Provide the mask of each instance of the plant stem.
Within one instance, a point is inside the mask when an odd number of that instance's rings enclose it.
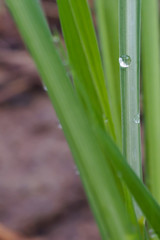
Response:
[[[120,27],[119,25],[120,33],[120,56],[119,60],[120,64],[121,88],[122,119],[122,137],[123,153],[131,167],[140,178],[142,177],[141,156],[141,151],[140,128],[140,88],[139,84],[140,72],[140,22],[141,4],[141,0],[119,0],[119,13]]]
[[[142,6],[142,60],[143,82],[144,105],[145,129],[146,148],[147,172],[147,184],[156,199],[160,202],[160,148],[159,144],[160,140],[160,78],[160,60],[159,55],[160,51],[159,42],[159,0],[145,0]]]
[[[103,65],[106,81],[107,88],[110,102],[112,115],[114,116],[113,120],[116,132],[117,144],[121,150],[122,145],[121,128],[121,115],[120,92],[120,84],[119,65],[117,61],[119,55],[118,32],[118,0],[107,1],[105,0],[95,0],[96,11],[98,28],[100,43],[101,53],[102,55]]]

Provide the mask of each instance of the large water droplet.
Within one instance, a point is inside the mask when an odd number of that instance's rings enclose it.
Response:
[[[123,55],[119,57],[119,63],[121,68],[128,68],[129,67],[131,63],[131,59],[130,56],[126,55]]]
[[[134,118],[134,122],[137,124],[141,123],[140,122],[140,114],[136,114]]]

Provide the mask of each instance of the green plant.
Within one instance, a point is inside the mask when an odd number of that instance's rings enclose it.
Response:
[[[39,0],[5,0],[15,20],[25,42],[36,64],[58,116],[63,128],[63,130],[77,165],[92,209],[100,230],[102,239],[127,239],[148,239],[154,237],[149,235],[150,225],[156,233],[155,238],[160,237],[160,208],[152,193],[159,202],[158,184],[159,184],[158,169],[155,170],[155,178],[152,169],[159,168],[158,159],[159,154],[157,144],[153,144],[147,146],[147,152],[151,149],[148,158],[148,165],[151,170],[150,177],[152,184],[149,192],[142,180],[141,168],[139,103],[140,43],[140,18],[141,0],[119,0],[120,48],[120,74],[119,76],[118,55],[118,1],[95,0],[101,47],[101,56],[87,0],[76,1],[72,0],[57,0],[63,34],[67,49],[72,80],[68,76],[67,72],[60,55],[55,46],[40,4]],[[143,54],[144,90],[145,100],[146,126],[154,128],[154,132],[159,129],[158,90],[159,70],[158,72],[159,55],[158,30],[157,17],[147,19],[149,8],[145,7],[152,5],[152,15],[157,11],[156,0],[152,2],[148,1],[143,8]],[[154,33],[155,44],[153,48],[155,54],[148,50],[152,47],[151,37],[146,28],[148,21]],[[157,141],[157,137],[148,130],[147,141]],[[121,127],[120,86],[120,75],[121,77],[122,117],[122,130]],[[156,90],[156,96],[149,102],[149,87],[153,94]],[[156,126],[149,121],[151,112],[155,116]],[[151,86],[148,75],[156,81],[155,85]],[[153,60],[148,67],[148,56]],[[155,166],[153,166],[152,159],[156,155]],[[146,218],[146,225],[141,210]],[[154,54],[155,56],[156,65],[154,65]],[[154,75],[152,72],[155,66]],[[151,106],[155,106],[154,111]]]
[[[146,149],[147,169],[146,180],[147,184],[150,188],[154,196],[160,203],[160,186],[159,188],[160,178],[159,172],[160,166],[160,162],[159,158],[160,154],[159,142],[160,130],[160,110],[159,106],[160,98],[159,90],[160,86],[160,73],[159,62],[160,64],[159,53],[160,48],[159,39],[159,0],[154,0],[152,1],[147,1],[143,2],[142,15],[142,21],[143,25],[142,32],[142,58],[143,86],[144,106],[145,120],[144,118],[145,126],[145,133]]]

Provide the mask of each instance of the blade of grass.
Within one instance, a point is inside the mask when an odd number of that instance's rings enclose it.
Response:
[[[126,157],[127,161],[139,177],[142,178],[141,155],[140,125],[140,30],[141,0],[119,0],[119,13],[120,45],[120,56],[119,60],[120,66],[121,84],[122,112],[122,131],[123,153],[125,157]],[[135,207],[139,219],[141,216],[141,212]]]
[[[108,119],[104,118],[104,115],[107,116],[107,112],[103,111],[100,102],[110,110],[108,103],[108,101],[101,61],[96,38],[90,13],[86,0],[83,0],[78,3],[72,0],[60,0],[62,1],[57,1],[58,5],[59,13],[63,31],[65,41],[70,59],[71,66],[74,71],[74,81],[79,94],[83,100],[84,106],[87,107],[86,113],[90,118],[92,123],[92,117],[95,123],[95,118],[98,118],[97,124],[94,125],[95,128],[100,125],[108,125]],[[116,175],[114,174],[117,184],[123,195],[122,186],[118,179]],[[103,96],[104,94],[104,99],[99,99],[96,91],[99,91],[99,94]],[[102,90],[104,93],[103,95]]]
[[[151,191],[156,199],[160,202],[160,172],[159,174],[160,166],[160,149],[159,145],[160,139],[160,91],[160,55],[160,44],[159,46],[160,41],[159,36],[160,32],[159,27],[159,0],[147,0],[142,2],[142,61],[143,83],[144,111],[145,134],[146,144],[145,150],[146,152],[147,168],[146,181]]]
[[[123,179],[128,188],[133,195],[133,196],[141,209],[151,225],[155,231],[158,235],[160,238],[160,229],[159,225],[160,221],[160,206],[153,197],[142,181],[128,164],[122,155],[119,150],[112,141],[109,136],[108,136],[103,132],[99,129],[99,132],[97,133],[98,139],[101,139],[100,142],[101,147],[103,150],[108,160],[114,159],[115,160],[111,162],[120,178]]]
[[[118,2],[117,0],[109,1],[99,0],[95,0],[96,9],[98,22],[98,27],[100,38],[101,47],[104,66],[107,83],[108,90],[111,102],[113,117],[114,115],[115,126],[119,128],[119,129],[116,128],[119,134],[118,133],[120,142],[118,146],[121,146],[121,141],[120,126],[121,116],[120,109],[121,111],[120,102],[120,87],[119,68],[118,59],[119,55],[118,32]],[[132,204],[131,197],[129,197],[129,193],[125,186],[124,187],[125,200],[127,201],[127,206],[129,206],[129,210],[131,215],[133,219],[133,221],[136,221],[135,216],[134,210]]]
[[[133,237],[133,239],[139,239],[136,231],[131,228],[130,222],[125,211],[123,202],[117,188],[110,168],[98,144],[94,133],[78,99],[69,80],[66,75],[63,64],[62,64],[52,43],[52,37],[49,31],[38,1],[18,0],[6,0],[6,2],[13,15],[27,46],[31,53],[39,71],[48,90],[49,95],[63,127],[64,132],[69,144],[77,164],[89,199],[93,210],[99,224],[102,235],[104,240],[106,239],[106,232],[108,227],[111,238],[115,240],[120,239],[128,240]]]
[[[77,1],[73,0],[57,0],[59,12],[60,19],[62,27],[64,37],[73,71],[74,71],[73,75],[75,75],[74,82],[79,94],[79,86],[81,86],[87,90],[90,101],[91,106],[100,122],[104,121],[104,117],[107,122],[107,127],[113,137],[114,141],[116,139],[114,126],[113,125],[113,118],[111,114],[105,83],[103,70],[97,42],[95,33],[89,8],[86,0]],[[80,85],[78,81],[82,82]]]
[[[140,138],[140,90],[139,92],[140,85],[139,81],[140,77],[140,27],[140,13],[141,5],[140,0],[120,0],[119,10],[120,12],[120,60],[121,84],[122,106],[122,110],[123,146],[123,152],[127,160],[138,176],[141,177],[142,175],[141,163]]]
[[[107,1],[105,0],[95,0],[96,12],[97,17],[98,29],[100,41],[100,45],[103,63],[103,67],[104,69],[107,88],[110,101],[112,116],[113,114],[113,120],[117,136],[118,142],[120,149],[122,144],[121,127],[121,115],[120,92],[120,84],[119,69],[119,65],[117,60],[119,56],[119,52],[118,31],[118,0]]]

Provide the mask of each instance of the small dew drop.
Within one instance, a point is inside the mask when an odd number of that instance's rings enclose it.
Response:
[[[64,60],[63,63],[64,66],[68,66],[69,65],[67,60]]]
[[[155,239],[156,238],[157,240],[157,235],[156,234],[152,234],[150,237],[151,239]]]
[[[138,115],[135,115],[134,120],[135,123],[138,124],[140,123],[140,114],[136,114]]]
[[[80,174],[80,173],[76,166],[74,166],[75,173],[78,177]]]
[[[106,125],[108,123],[108,119],[106,119],[104,121]]]
[[[48,90],[46,86],[44,84],[43,87],[44,91],[46,91],[47,93]]]
[[[129,67],[131,63],[131,59],[130,56],[126,55],[123,55],[119,57],[119,63],[121,68],[128,68]]]
[[[75,171],[76,175],[78,175],[79,177],[80,174],[78,170]]]
[[[151,240],[152,239],[157,238],[157,236],[152,228],[151,230],[150,228],[149,232]]]
[[[103,115],[103,119],[105,124],[109,123],[108,122],[108,120],[106,116],[105,115],[104,113]]]
[[[154,230],[153,229],[149,229],[149,233],[150,235],[154,233]]]
[[[54,37],[53,35],[53,42],[55,43],[59,43],[60,39],[59,40],[59,36],[55,35]]]
[[[59,122],[58,125],[58,129],[62,129],[62,126]]]

